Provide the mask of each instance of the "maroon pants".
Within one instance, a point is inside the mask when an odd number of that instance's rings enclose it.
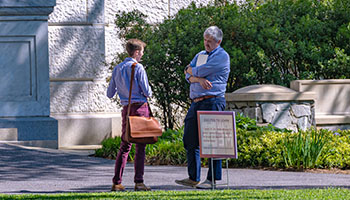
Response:
[[[128,106],[124,106],[122,112],[122,140],[119,151],[116,158],[115,169],[115,174],[113,178],[113,184],[121,184],[123,172],[126,164],[128,156],[132,146],[132,144],[127,142],[123,139],[125,134],[126,124],[126,118]],[[134,161],[134,168],[135,172],[134,181],[136,183],[143,183],[144,167],[145,154],[145,150],[146,144],[136,144],[136,149]],[[148,104],[147,103],[143,104],[131,104],[130,116],[143,116],[148,117],[149,113]]]

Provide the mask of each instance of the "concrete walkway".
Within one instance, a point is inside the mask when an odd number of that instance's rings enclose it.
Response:
[[[114,160],[105,159],[88,156],[92,152],[45,149],[24,147],[6,143],[0,143],[0,193],[8,194],[33,193],[51,193],[74,192],[109,192],[111,187],[114,168]],[[350,188],[350,175],[342,174],[321,174],[301,172],[289,172],[243,169],[229,169],[229,189],[290,189],[313,188],[338,187]],[[175,184],[174,180],[188,177],[186,167],[168,166],[146,166],[145,171],[145,184],[149,186],[154,190],[193,190],[193,188],[188,188]],[[123,184],[128,190],[132,191],[134,185],[133,180],[134,173],[133,168],[133,164],[128,164],[125,170]],[[202,168],[202,180],[204,180],[208,168]],[[227,170],[226,169],[222,172],[225,179]],[[218,186],[221,190],[226,186]]]

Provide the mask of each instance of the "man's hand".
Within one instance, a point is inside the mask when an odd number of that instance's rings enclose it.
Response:
[[[190,82],[192,83],[196,82],[201,83],[199,84],[203,87],[201,88],[208,90],[212,88],[212,83],[206,79],[204,78],[197,77],[191,76],[189,79]]]
[[[199,82],[203,89],[204,89],[208,90],[212,88],[212,83],[206,79],[204,78],[199,78]]]
[[[193,75],[192,72],[192,67],[189,65],[187,65],[184,70],[184,74],[186,75],[187,73],[191,75]]]

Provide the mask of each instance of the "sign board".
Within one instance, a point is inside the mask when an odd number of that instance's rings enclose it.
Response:
[[[198,125],[198,129],[200,148],[200,157],[207,158],[237,158],[237,146],[235,122],[235,112],[231,111],[197,111]]]

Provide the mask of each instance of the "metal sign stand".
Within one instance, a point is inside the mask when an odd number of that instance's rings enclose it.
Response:
[[[212,175],[212,190],[215,190],[217,185],[218,187],[219,185],[223,186],[227,186],[227,189],[229,189],[229,173],[228,162],[228,158],[226,158],[226,175],[227,179],[226,183],[218,184],[216,184],[214,174],[213,161],[216,160],[224,160],[220,158],[212,158],[210,159],[211,161],[211,167],[212,171],[211,169]]]
[[[237,158],[237,144],[235,124],[235,113],[232,111],[197,111],[198,127],[198,131],[200,147],[200,156],[203,158],[209,158],[212,176],[211,185],[212,190],[216,189],[217,185],[222,185],[227,186],[227,189],[229,189],[229,179],[228,158]],[[214,171],[214,166],[213,162],[216,160],[223,160],[226,159],[226,176],[227,178],[226,183],[220,184],[216,184],[215,180]]]

